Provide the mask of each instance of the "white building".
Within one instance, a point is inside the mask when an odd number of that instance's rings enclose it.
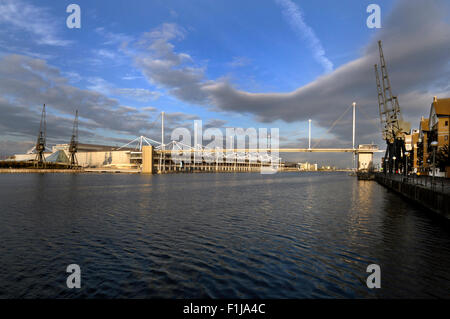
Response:
[[[299,168],[300,171],[316,171],[318,170],[318,166],[317,164],[313,164],[306,162],[304,163],[299,163],[297,164]]]
[[[140,164],[133,160],[131,154],[131,149],[121,149],[119,150],[115,147],[101,145],[85,144],[78,144],[78,151],[76,155],[79,165],[86,168],[88,167],[93,168],[106,168],[110,167],[115,168],[137,168]],[[67,157],[70,158],[69,149],[69,144],[58,144],[52,147],[52,152],[45,152],[44,157],[46,158],[60,151],[64,151]],[[30,150],[27,154],[18,154],[14,155],[14,160],[19,161],[34,160],[37,155]]]

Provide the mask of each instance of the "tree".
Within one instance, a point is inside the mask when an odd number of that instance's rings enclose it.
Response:
[[[435,159],[436,163],[436,167],[438,167],[439,168],[441,172],[445,170],[447,166],[450,166],[449,149],[449,148],[448,144],[438,149],[435,156],[437,157]]]

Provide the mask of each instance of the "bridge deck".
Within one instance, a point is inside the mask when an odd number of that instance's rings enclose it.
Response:
[[[254,153],[265,153],[269,152],[288,153],[314,152],[322,152],[326,153],[339,152],[347,152],[345,153],[353,152],[357,152],[355,153],[362,152],[366,153],[373,152],[383,152],[380,150],[375,149],[371,150],[364,149],[358,150],[360,149],[344,148],[323,148],[317,149],[310,148],[312,149],[306,148],[274,148],[272,149],[202,149],[196,150],[192,149],[176,150],[156,150],[156,152],[168,153],[175,152],[208,152],[213,153],[218,152],[223,153],[221,152],[243,153],[247,152]]]

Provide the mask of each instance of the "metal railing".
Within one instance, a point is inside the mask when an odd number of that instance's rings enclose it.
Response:
[[[440,177],[435,177],[423,175],[418,175],[412,174],[407,176],[399,174],[386,174],[385,176],[393,180],[399,181],[401,182],[419,186],[431,189],[438,192],[446,193],[450,193],[450,178]]]

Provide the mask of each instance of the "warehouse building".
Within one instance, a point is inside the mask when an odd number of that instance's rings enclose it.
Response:
[[[119,168],[124,169],[128,168],[133,169],[140,167],[140,162],[134,159],[133,158],[132,149],[119,149],[116,147],[102,145],[88,144],[78,144],[78,150],[77,155],[78,165],[85,168]],[[45,152],[44,156],[47,162],[54,162],[58,163],[69,164],[69,144],[58,144],[53,146],[51,152]],[[27,154],[17,154],[13,156],[16,161],[27,161],[35,159],[36,155],[31,149]]]

